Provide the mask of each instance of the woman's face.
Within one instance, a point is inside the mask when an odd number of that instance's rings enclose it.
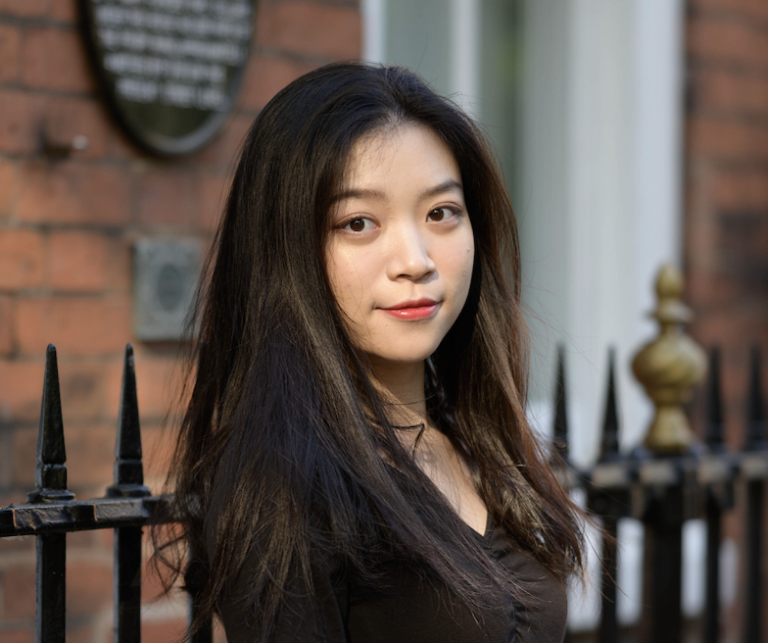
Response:
[[[433,353],[454,323],[463,307],[469,291],[474,255],[473,232],[465,204],[459,168],[450,150],[432,130],[422,125],[407,124],[366,135],[353,147],[346,169],[344,186],[331,211],[331,229],[326,249],[326,263],[329,280],[353,342],[368,355],[372,363],[413,363],[422,361]]]

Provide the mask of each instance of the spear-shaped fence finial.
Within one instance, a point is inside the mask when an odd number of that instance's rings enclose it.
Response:
[[[151,495],[150,491],[144,484],[140,428],[133,347],[129,342],[126,347],[118,417],[113,484],[107,490],[107,495],[111,497],[126,496],[139,497]]]
[[[565,375],[565,353],[563,345],[559,344],[557,351],[557,369],[555,403],[555,412],[553,432],[553,437],[554,447],[560,455],[564,461],[568,460],[569,449],[568,444],[568,429],[567,406]]]
[[[612,345],[609,349],[608,360],[608,372],[606,396],[606,403],[602,429],[603,429],[599,462],[607,462],[615,460],[619,457],[619,425],[616,395],[615,370],[615,349]]]
[[[74,499],[74,494],[67,489],[67,470],[65,465],[66,459],[59,379],[58,374],[56,348],[50,343],[47,349],[37,448],[36,489],[27,494],[27,502],[48,502]]]

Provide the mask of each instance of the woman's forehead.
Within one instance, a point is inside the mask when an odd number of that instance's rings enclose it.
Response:
[[[355,192],[361,189],[379,189],[391,179],[408,179],[419,177],[441,184],[447,181],[461,182],[461,174],[456,160],[451,150],[432,128],[422,124],[407,122],[396,126],[379,128],[362,136],[354,144],[346,161],[341,192]]]

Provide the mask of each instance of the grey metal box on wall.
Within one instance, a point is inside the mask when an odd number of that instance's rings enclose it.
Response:
[[[137,339],[143,341],[176,341],[182,338],[186,318],[193,300],[198,281],[201,262],[201,243],[194,239],[183,239],[143,238],[134,242],[134,332]]]

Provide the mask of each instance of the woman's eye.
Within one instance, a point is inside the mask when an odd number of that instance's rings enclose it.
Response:
[[[458,213],[451,208],[447,207],[442,207],[431,210],[427,217],[431,221],[438,222],[446,220],[457,214]]]
[[[343,224],[342,228],[354,232],[363,232],[369,230],[372,224],[370,220],[363,218],[356,218],[350,220]]]

